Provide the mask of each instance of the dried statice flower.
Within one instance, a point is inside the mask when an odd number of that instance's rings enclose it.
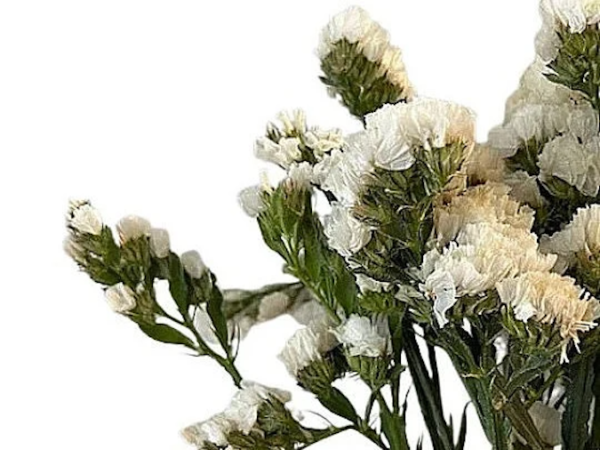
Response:
[[[600,3],[596,0],[542,0],[542,7],[544,12],[550,16],[555,18],[556,22],[568,27],[571,33],[580,33],[584,31],[587,26],[599,24],[600,20]]]
[[[391,284],[387,282],[381,282],[363,274],[356,274],[355,276],[357,285],[362,293],[371,292],[384,292],[390,288]]]
[[[534,222],[534,211],[527,206],[522,206],[509,195],[511,188],[505,184],[497,183],[487,183],[487,184],[474,187],[469,189],[460,195],[453,197],[448,204],[439,206],[434,210],[435,220],[435,226],[438,242],[444,244],[454,239],[465,225],[479,223],[495,223],[508,224],[514,227],[529,231],[532,227]]]
[[[501,182],[504,180],[506,169],[505,161],[500,152],[486,145],[476,144],[473,150],[469,155],[465,162],[465,168],[467,176],[471,185],[483,184],[489,182]]]
[[[349,257],[361,250],[368,243],[371,238],[371,229],[359,220],[354,217],[350,209],[337,203],[332,205],[332,213],[324,218],[325,233],[328,238],[330,247],[336,250],[344,257]]]
[[[122,218],[117,225],[117,229],[121,243],[126,243],[126,242],[144,237],[149,236],[152,228],[150,222],[144,218],[133,215]]]
[[[182,254],[180,258],[183,266],[188,275],[195,279],[203,278],[201,277],[207,272],[207,268],[202,259],[200,255],[197,251],[189,251]]]
[[[105,293],[106,300],[110,308],[115,312],[122,314],[129,312],[135,309],[137,303],[136,299],[136,295],[134,291],[123,283],[120,283],[108,288]]]
[[[316,362],[322,361],[323,354],[331,350],[336,344],[334,336],[327,330],[308,327],[299,330],[289,339],[279,357],[286,367],[292,376],[297,377],[299,372]]]
[[[347,320],[333,331],[339,341],[346,349],[351,356],[362,356],[374,358],[379,358],[388,354],[391,350],[389,331],[386,320],[355,315],[351,315]]]
[[[590,140],[582,143],[580,139],[570,133],[556,138],[546,145],[539,157],[538,164],[540,171],[540,178],[545,181],[555,177],[578,189],[583,194],[590,197],[595,197],[598,193],[600,186],[600,137],[597,136]]]
[[[397,86],[404,94],[408,98],[412,97],[412,88],[408,78],[400,49],[390,44],[389,35],[379,24],[372,20],[367,12],[359,7],[353,6],[333,17],[321,33],[321,37],[317,52],[319,59],[324,60],[335,48],[336,44],[342,41],[357,45],[359,51],[370,61],[379,65],[379,72],[393,85]]]
[[[550,237],[545,237],[541,242],[541,248],[544,252],[558,255],[559,261],[555,270],[560,272],[564,271],[578,254],[582,254],[586,258],[590,255],[600,253],[600,205],[591,205],[587,207],[579,209],[574,216],[572,221],[561,231],[554,234]]]
[[[275,292],[268,295],[261,299],[259,306],[259,310],[257,318],[259,322],[271,320],[282,315],[288,310],[290,303],[290,299],[288,295],[283,292]]]
[[[584,333],[596,327],[595,320],[599,318],[600,306],[598,301],[583,292],[581,288],[576,285],[574,279],[547,272],[528,272],[516,278],[503,280],[497,284],[498,293],[502,302],[510,306],[516,311],[528,311],[528,314],[521,314],[522,320],[526,322],[531,318],[541,323],[553,324],[560,330],[560,334],[564,341],[562,359],[566,361],[566,352],[568,344],[573,341],[577,345],[580,341],[579,333]]]
[[[168,231],[164,229],[154,228],[150,230],[150,249],[153,256],[157,258],[162,259],[168,257],[170,253],[170,237]]]
[[[259,185],[249,187],[241,191],[238,197],[239,204],[245,213],[250,217],[255,218],[265,211],[266,207],[263,196],[264,192],[263,187]]]
[[[67,217],[67,225],[78,232],[93,235],[100,235],[104,226],[100,212],[92,206],[89,201],[72,201],[70,204],[69,211]]]
[[[515,171],[507,175],[504,179],[505,184],[510,187],[510,197],[511,197],[520,203],[528,205],[534,208],[539,208],[546,204],[539,187],[538,177],[531,175],[524,171]]]

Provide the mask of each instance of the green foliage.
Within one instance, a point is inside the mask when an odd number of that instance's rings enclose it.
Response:
[[[338,320],[336,309],[340,308],[347,314],[354,312],[358,295],[353,274],[347,267],[342,257],[328,246],[319,217],[313,212],[311,191],[293,186],[291,183],[284,182],[271,193],[265,195],[266,209],[258,219],[263,238],[268,246],[283,257],[288,271],[305,284],[328,310],[334,319]]]
[[[390,82],[380,64],[367,59],[360,50],[357,43],[351,43],[344,39],[334,44],[333,49],[321,62],[322,73],[321,80],[334,95],[339,96],[342,103],[347,107],[351,114],[363,120],[366,115],[375,111],[385,104],[393,104],[407,101],[409,94],[405,89]]]
[[[553,71],[546,76],[552,81],[584,94],[596,110],[600,110],[600,32],[596,26],[590,26],[581,33],[571,33],[566,29],[562,29],[558,34],[561,42],[557,57],[547,66]]]

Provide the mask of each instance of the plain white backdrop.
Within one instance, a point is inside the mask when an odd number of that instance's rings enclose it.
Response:
[[[151,342],[126,320],[108,311],[100,288],[87,279],[62,253],[64,214],[69,198],[91,198],[110,224],[129,212],[141,215],[170,230],[175,251],[198,249],[225,287],[253,288],[282,279],[280,260],[262,244],[256,224],[240,211],[235,198],[239,190],[256,182],[261,164],[253,159],[252,143],[280,109],[304,107],[311,123],[353,131],[359,126],[328,96],[318,80],[318,61],[314,55],[319,31],[331,15],[357,2],[392,32],[394,42],[403,49],[410,76],[420,95],[449,99],[467,105],[478,113],[479,138],[484,139],[490,127],[502,120],[504,103],[534,54],[533,39],[539,27],[537,0],[358,0],[285,1],[119,0],[6,0],[0,3],[0,318],[0,448],[8,450],[43,449],[79,450],[186,450],[178,430],[223,409],[233,391],[229,381],[211,361],[188,357],[182,349]],[[240,369],[248,378],[296,392],[293,381],[275,357],[296,326],[291,319],[284,318],[255,329],[242,346]],[[444,363],[442,373],[448,411],[459,415],[467,397],[449,365]],[[321,443],[314,449],[372,448],[352,434]],[[468,449],[488,449],[472,410]],[[413,443],[424,431],[416,403],[409,411],[409,433]],[[301,394],[293,404],[299,408],[320,411],[310,396]],[[350,388],[349,393],[359,400],[364,392]]]

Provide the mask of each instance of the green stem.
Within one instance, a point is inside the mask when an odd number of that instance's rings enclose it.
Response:
[[[390,411],[386,402],[381,393],[377,392],[377,401],[380,407],[380,411],[382,430],[388,441],[390,450],[409,450],[409,446],[406,434],[406,427],[402,416],[395,414]]]

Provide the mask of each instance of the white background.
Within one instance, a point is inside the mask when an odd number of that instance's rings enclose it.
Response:
[[[0,236],[0,449],[173,450],[187,448],[178,435],[179,428],[222,410],[233,391],[230,382],[211,361],[188,357],[181,349],[157,344],[142,336],[132,324],[107,310],[101,291],[62,254],[63,218],[69,197],[91,198],[110,224],[129,212],[139,214],[170,230],[175,250],[198,249],[220,279],[222,286],[251,288],[282,279],[279,259],[263,246],[255,223],[238,210],[236,195],[241,188],[256,182],[261,164],[253,160],[252,143],[279,109],[304,107],[311,123],[353,131],[359,126],[327,95],[318,80],[318,62],[313,53],[320,29],[330,16],[351,4],[349,0],[294,1],[271,0],[167,1],[6,0],[0,3]],[[504,102],[533,56],[533,38],[539,26],[536,0],[427,0],[363,1],[363,5],[392,32],[394,42],[403,48],[410,76],[421,95],[455,100],[478,111],[480,137],[484,140],[489,128],[502,120]],[[294,383],[274,357],[297,325],[287,318],[257,328],[242,345],[241,370],[249,379],[294,390]],[[448,410],[459,414],[466,399],[460,384],[446,364],[442,371]],[[347,434],[314,447],[315,449],[372,448]],[[468,449],[487,449],[472,411]],[[413,442],[423,431],[415,402],[409,412],[409,433]],[[298,396],[295,407],[316,409],[310,395]],[[349,390],[359,400],[362,392]]]

